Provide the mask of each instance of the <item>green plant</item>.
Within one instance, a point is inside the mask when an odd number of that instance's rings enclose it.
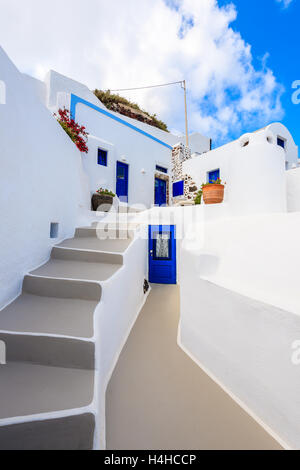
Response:
[[[194,203],[195,201],[195,205],[201,205],[202,201],[203,193],[202,189],[198,191],[195,198]]]
[[[96,89],[94,92],[95,96],[109,109],[114,111],[114,105],[121,104],[127,106],[148,116],[152,122],[152,125],[150,122],[149,124],[162,130],[169,132],[166,124],[162,121],[157,118],[156,114],[151,114],[147,112],[140,108],[138,104],[130,101],[123,97],[117,94],[112,94],[109,90],[105,91],[100,90]],[[125,114],[121,109],[119,113]]]
[[[105,189],[101,188],[97,190],[96,193],[102,196],[109,196],[113,198],[116,196],[112,191],[110,191],[107,189]]]
[[[226,185],[226,183],[223,183],[221,179],[219,177],[218,179],[211,182],[206,183],[202,184],[202,189],[207,186],[212,185],[210,184]]]

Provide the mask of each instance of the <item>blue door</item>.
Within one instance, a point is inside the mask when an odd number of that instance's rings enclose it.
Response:
[[[155,205],[160,206],[166,205],[167,203],[167,182],[158,178],[155,178]]]
[[[175,226],[149,226],[149,283],[168,284],[176,284],[177,282],[176,242],[175,235]]]
[[[117,195],[122,202],[128,202],[128,180],[129,168],[127,164],[121,162],[117,162],[116,186],[116,191]]]

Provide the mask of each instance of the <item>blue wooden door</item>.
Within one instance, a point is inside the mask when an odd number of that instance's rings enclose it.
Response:
[[[177,264],[175,230],[175,226],[149,226],[149,283],[168,284],[177,284]]]
[[[117,162],[116,186],[116,193],[119,198],[122,202],[128,202],[128,180],[129,168],[127,164],[121,162]]]
[[[155,178],[155,205],[160,206],[166,205],[167,201],[167,182],[158,178]]]

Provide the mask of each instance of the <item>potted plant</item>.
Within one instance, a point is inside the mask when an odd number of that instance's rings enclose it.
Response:
[[[222,203],[224,199],[224,195],[225,185],[219,177],[217,180],[212,183],[207,183],[202,185],[202,187],[203,199],[206,205],[217,204],[218,204]]]
[[[113,204],[113,199],[115,198],[115,194],[107,189],[99,188],[93,196],[92,201],[92,206],[94,211],[97,211],[100,207],[102,212],[109,212]]]
[[[194,200],[195,205],[201,205],[202,201],[203,194],[203,190],[202,189],[200,190],[196,193],[196,196]]]

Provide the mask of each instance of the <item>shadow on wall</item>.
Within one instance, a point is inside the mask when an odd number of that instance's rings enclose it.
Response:
[[[200,256],[196,258],[196,271],[198,276],[201,277],[215,274],[217,272],[220,262],[220,258],[216,256],[209,254],[201,254]]]

